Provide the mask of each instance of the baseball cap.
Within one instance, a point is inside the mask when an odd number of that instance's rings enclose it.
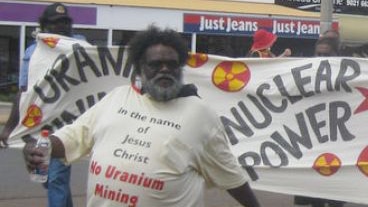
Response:
[[[61,3],[54,3],[48,6],[47,6],[42,15],[40,18],[40,22],[49,21],[54,21],[60,19],[67,19],[71,21],[73,19],[68,15],[68,11],[66,7]]]

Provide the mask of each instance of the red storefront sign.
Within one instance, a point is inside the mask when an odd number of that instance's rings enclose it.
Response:
[[[244,16],[211,15],[203,14],[192,14],[186,13],[184,16],[183,31],[193,33],[216,34],[238,35],[251,36],[256,31],[261,28],[265,29],[272,32],[280,37],[297,38],[304,38],[316,39],[319,37],[320,29],[320,21],[312,19],[296,19],[274,18],[260,18]],[[337,29],[338,27],[338,22],[333,22],[333,27]]]

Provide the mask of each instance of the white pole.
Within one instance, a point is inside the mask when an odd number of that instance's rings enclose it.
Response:
[[[326,31],[330,29],[331,29],[332,26],[333,2],[332,0],[321,0],[321,4],[320,21],[320,35],[324,33]]]
[[[107,45],[108,46],[112,46],[113,36],[113,32],[111,28],[108,29]]]
[[[197,38],[196,33],[192,33],[191,44],[191,53],[196,53],[196,36]]]
[[[19,46],[19,50],[20,54],[19,59],[19,69],[20,69],[24,55],[24,54],[26,47],[26,39],[25,41],[26,37],[26,28],[24,24],[22,25],[21,26],[20,33]]]

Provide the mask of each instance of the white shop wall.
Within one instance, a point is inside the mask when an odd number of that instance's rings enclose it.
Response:
[[[129,7],[109,6],[97,6],[97,27],[118,29],[131,30],[140,30],[145,29],[148,25],[153,23],[160,27],[169,27],[174,29],[182,33],[183,17],[183,11],[162,9],[144,8]]]

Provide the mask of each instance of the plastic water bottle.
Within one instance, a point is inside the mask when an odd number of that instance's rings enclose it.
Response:
[[[44,159],[42,164],[38,167],[32,171],[30,173],[30,179],[35,182],[43,183],[47,181],[48,177],[48,169],[50,156],[51,150],[51,146],[50,141],[48,137],[49,135],[49,131],[47,130],[41,130],[41,135],[38,139],[36,144],[36,148],[40,148],[42,151],[44,156],[43,157]]]

